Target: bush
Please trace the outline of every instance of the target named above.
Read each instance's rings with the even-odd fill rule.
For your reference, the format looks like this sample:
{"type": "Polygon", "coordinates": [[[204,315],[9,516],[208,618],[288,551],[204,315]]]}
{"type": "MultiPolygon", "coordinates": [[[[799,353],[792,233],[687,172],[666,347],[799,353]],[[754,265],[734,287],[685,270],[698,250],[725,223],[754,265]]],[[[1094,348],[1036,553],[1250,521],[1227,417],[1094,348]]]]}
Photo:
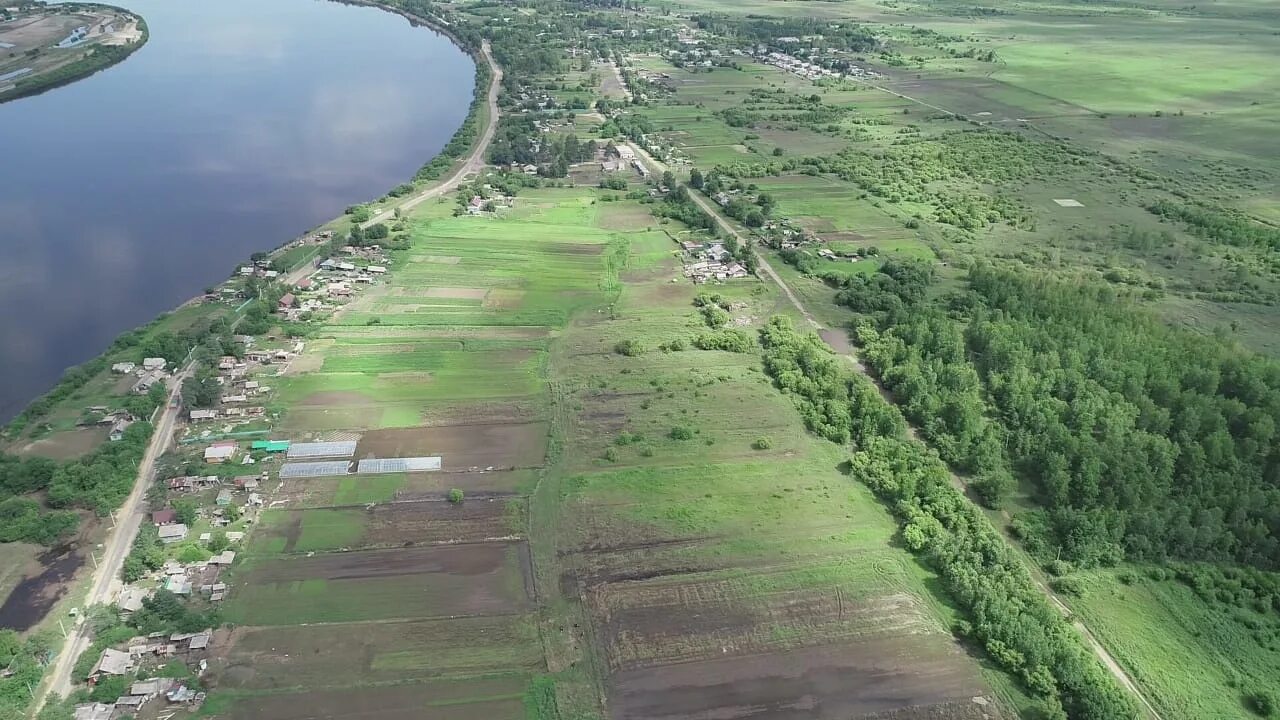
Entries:
{"type": "Polygon", "coordinates": [[[720,330],[701,334],[694,339],[694,346],[703,350],[715,350],[738,353],[748,353],[754,349],[755,343],[749,334],[740,330],[720,330]]]}
{"type": "Polygon", "coordinates": [[[756,450],[766,450],[772,448],[772,443],[770,438],[763,436],[756,439],[752,444],[752,448],[756,450]]]}
{"type": "Polygon", "coordinates": [[[615,352],[624,356],[633,357],[640,355],[645,351],[643,345],[640,341],[633,339],[629,339],[618,342],[614,347],[615,352]]]}
{"type": "Polygon", "coordinates": [[[447,498],[448,502],[455,504],[460,504],[464,499],[464,493],[461,489],[453,488],[448,491],[447,498]]]}
{"type": "Polygon", "coordinates": [[[619,455],[616,449],[612,447],[606,449],[603,455],[603,459],[612,463],[616,463],[619,459],[619,455]]]}
{"type": "Polygon", "coordinates": [[[1085,594],[1085,588],[1082,582],[1076,577],[1058,577],[1050,580],[1050,587],[1056,592],[1077,597],[1083,597],[1085,594]]]}
{"type": "Polygon", "coordinates": [[[690,428],[686,426],[673,426],[669,433],[669,437],[676,440],[688,440],[692,439],[694,435],[694,431],[690,428]]]}

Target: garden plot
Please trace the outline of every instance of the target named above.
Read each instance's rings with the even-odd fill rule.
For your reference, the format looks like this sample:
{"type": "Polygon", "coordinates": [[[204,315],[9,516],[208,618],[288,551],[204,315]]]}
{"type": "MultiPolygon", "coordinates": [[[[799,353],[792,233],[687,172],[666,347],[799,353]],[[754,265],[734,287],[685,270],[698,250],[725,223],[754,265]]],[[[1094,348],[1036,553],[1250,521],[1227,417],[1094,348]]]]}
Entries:
{"type": "Polygon", "coordinates": [[[307,626],[237,628],[232,634],[232,649],[216,676],[221,687],[252,690],[280,690],[311,686],[323,687],[388,684],[432,678],[475,675],[483,673],[525,673],[536,669],[540,661],[535,623],[527,616],[510,615],[499,617],[477,617],[366,623],[348,623],[307,626]]]}
{"type": "MultiPolygon", "coordinates": [[[[522,705],[519,698],[526,681],[517,675],[497,678],[416,682],[377,687],[328,688],[331,678],[321,679],[321,688],[295,692],[262,694],[238,694],[227,703],[228,709],[218,715],[234,720],[313,720],[318,717],[360,718],[364,720],[417,720],[423,717],[424,708],[429,708],[431,720],[517,720],[522,717],[522,705]]],[[[350,668],[340,668],[339,673],[347,673],[350,668]]]]}
{"type": "Polygon", "coordinates": [[[285,625],[330,622],[352,622],[401,618],[452,617],[520,613],[532,608],[532,591],[529,586],[528,551],[523,543],[503,542],[322,554],[308,557],[250,558],[237,575],[236,588],[226,608],[226,617],[234,623],[252,625],[285,625]]]}
{"type": "Polygon", "coordinates": [[[858,718],[978,720],[1002,717],[988,698],[973,663],[956,649],[940,646],[933,637],[907,635],[890,638],[864,638],[857,641],[758,655],[729,657],[626,671],[614,675],[609,682],[610,717],[616,720],[692,720],[710,717],[727,720],[765,716],[790,720],[842,720],[858,718]]]}
{"type": "Polygon", "coordinates": [[[299,553],[405,547],[420,545],[474,543],[498,539],[508,540],[521,533],[519,521],[524,503],[520,498],[484,499],[476,498],[455,505],[442,500],[387,503],[370,507],[316,508],[301,510],[273,510],[265,512],[251,548],[254,554],[299,553]]]}

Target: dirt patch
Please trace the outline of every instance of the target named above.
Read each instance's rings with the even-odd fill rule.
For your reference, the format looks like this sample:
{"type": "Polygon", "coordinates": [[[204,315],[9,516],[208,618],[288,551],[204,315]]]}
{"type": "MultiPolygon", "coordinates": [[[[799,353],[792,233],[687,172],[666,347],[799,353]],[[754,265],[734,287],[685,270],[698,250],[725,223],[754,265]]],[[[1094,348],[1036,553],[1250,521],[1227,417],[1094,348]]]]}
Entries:
{"type": "MultiPolygon", "coordinates": [[[[608,584],[593,590],[588,600],[601,629],[599,633],[611,670],[627,670],[656,665],[712,659],[730,655],[750,655],[871,637],[928,634],[931,629],[914,598],[905,594],[857,597],[858,588],[834,586],[762,593],[741,578],[714,580],[666,576],[655,581],[608,584]]],[[[940,647],[948,644],[941,636],[934,637],[940,647]]]]}
{"type": "Polygon", "coordinates": [[[432,287],[424,290],[419,296],[428,298],[451,299],[483,300],[489,291],[487,288],[440,287],[432,287]]]}
{"type": "Polygon", "coordinates": [[[426,255],[424,256],[414,256],[410,258],[409,262],[455,265],[459,263],[461,258],[458,256],[448,256],[426,255]]]}
{"type": "MultiPolygon", "coordinates": [[[[487,499],[480,497],[470,497],[462,504],[451,504],[438,495],[435,499],[379,504],[364,510],[364,532],[360,538],[349,545],[352,550],[405,547],[424,545],[475,543],[498,540],[511,540],[520,530],[516,527],[523,501],[516,498],[487,499]]],[[[286,537],[285,553],[292,551],[305,523],[325,524],[327,514],[352,511],[348,509],[314,509],[306,511],[288,511],[289,517],[279,529],[271,528],[276,533],[286,537]]]]}
{"type": "Polygon", "coordinates": [[[351,391],[322,391],[309,394],[300,401],[299,405],[306,406],[362,406],[374,403],[373,399],[362,393],[351,391]]]}
{"type": "Polygon", "coordinates": [[[486,309],[493,309],[512,310],[520,307],[523,303],[525,291],[512,289],[494,289],[488,293],[482,305],[486,309]]]}
{"type": "Polygon", "coordinates": [[[541,466],[545,458],[548,424],[541,422],[474,424],[376,430],[365,433],[356,450],[356,459],[372,457],[385,458],[440,455],[443,469],[449,471],[528,468],[541,466]]]}
{"type": "Polygon", "coordinates": [[[39,456],[62,461],[77,459],[91,452],[108,439],[109,426],[93,426],[57,432],[35,441],[26,444],[16,451],[21,456],[39,456]]]}
{"type": "Polygon", "coordinates": [[[978,704],[972,699],[988,692],[971,665],[953,652],[939,653],[937,637],[906,636],[874,639],[744,657],[734,657],[624,671],[608,680],[610,716],[616,720],[690,720],[713,717],[719,720],[764,716],[774,720],[843,720],[866,717],[975,719],[1000,717],[993,704],[978,704]]]}
{"type": "Polygon", "coordinates": [[[596,256],[601,254],[605,248],[605,244],[595,243],[577,243],[553,242],[546,245],[547,250],[555,253],[573,255],[596,256]]]}
{"type": "Polygon", "coordinates": [[[851,341],[847,330],[840,328],[834,328],[820,330],[819,335],[822,340],[838,354],[854,354],[855,348],[851,341]]]}
{"type": "MultiPolygon", "coordinates": [[[[426,680],[445,671],[453,673],[528,669],[537,656],[519,647],[527,643],[532,632],[521,627],[521,618],[508,616],[284,627],[237,628],[224,667],[216,668],[214,680],[218,687],[259,690],[292,689],[302,686],[330,688],[341,685],[407,683],[426,680]]],[[[508,694],[520,680],[509,677],[478,681],[431,682],[418,688],[419,699],[437,702],[453,702],[508,694]]],[[[345,715],[322,713],[322,717],[364,717],[364,713],[345,715]]]]}

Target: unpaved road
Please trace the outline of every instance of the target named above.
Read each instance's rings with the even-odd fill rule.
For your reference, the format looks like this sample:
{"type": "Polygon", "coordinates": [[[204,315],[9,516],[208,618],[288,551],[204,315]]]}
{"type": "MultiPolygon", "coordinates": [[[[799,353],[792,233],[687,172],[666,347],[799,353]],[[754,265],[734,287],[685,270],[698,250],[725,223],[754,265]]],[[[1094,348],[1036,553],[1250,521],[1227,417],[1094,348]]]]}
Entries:
{"type": "MultiPolygon", "coordinates": [[[[485,167],[487,150],[495,134],[499,116],[497,100],[503,75],[502,70],[493,59],[489,41],[484,39],[481,50],[491,72],[491,79],[487,95],[488,114],[486,124],[478,141],[463,163],[437,184],[403,199],[377,214],[364,223],[365,227],[392,219],[397,208],[405,212],[427,200],[438,197],[455,189],[468,177],[477,174],[485,167]]],[[[281,278],[286,286],[292,286],[313,273],[315,269],[310,263],[305,263],[281,278]]]]}
{"type": "MultiPolygon", "coordinates": [[[[116,512],[116,525],[105,541],[101,557],[93,572],[90,588],[82,609],[111,602],[122,584],[119,579],[122,565],[147,514],[146,493],[152,482],[156,461],[169,447],[181,409],[178,398],[183,382],[194,372],[194,360],[173,378],[169,394],[156,425],[150,442],[140,463],[134,486],[124,505],[116,512]]],[[[80,623],[66,639],[63,648],[57,655],[52,670],[41,685],[35,699],[35,714],[43,706],[51,691],[63,696],[70,694],[73,689],[71,673],[77,658],[92,642],[91,633],[86,623],[80,623]]]]}
{"type": "MultiPolygon", "coordinates": [[[[1034,570],[1029,568],[1031,577],[1052,605],[1058,609],[1082,635],[1101,663],[1107,668],[1120,684],[1131,692],[1154,720],[1163,720],[1153,705],[1127,673],[1101,643],[1083,621],[1075,617],[1068,606],[1043,580],[1034,570]]],[[[824,330],[823,326],[804,306],[798,297],[762,255],[758,255],[760,269],[781,289],[792,304],[815,331],[824,330]]],[[[690,191],[689,197],[713,218],[721,228],[745,245],[754,242],[739,233],[713,203],[696,191],[690,191]]],[[[858,371],[871,380],[883,396],[892,401],[890,394],[857,356],[856,351],[846,356],[858,371]]],[[[654,158],[636,144],[628,142],[637,154],[660,172],[667,171],[667,166],[654,158]]],[[[968,497],[968,487],[963,478],[954,473],[950,474],[953,485],[968,497]]],[[[908,433],[914,441],[924,443],[916,427],[908,423],[908,433]]],[[[1003,528],[996,527],[1007,543],[1016,543],[1003,528]]]]}
{"type": "Polygon", "coordinates": [[[499,114],[497,101],[503,74],[501,69],[493,59],[489,40],[483,40],[481,52],[491,71],[491,77],[487,97],[488,114],[487,123],[480,138],[463,164],[441,182],[415,195],[409,197],[371,218],[366,225],[383,222],[393,217],[396,209],[407,211],[427,200],[454,190],[469,176],[478,174],[486,165],[485,157],[489,146],[496,132],[499,114]]]}

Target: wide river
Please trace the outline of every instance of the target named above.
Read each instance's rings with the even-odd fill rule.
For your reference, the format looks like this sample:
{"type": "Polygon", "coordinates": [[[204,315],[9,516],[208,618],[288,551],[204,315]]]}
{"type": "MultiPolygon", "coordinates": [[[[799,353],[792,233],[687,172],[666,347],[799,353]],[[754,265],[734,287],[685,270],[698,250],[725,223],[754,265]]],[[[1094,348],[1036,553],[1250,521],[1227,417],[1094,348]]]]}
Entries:
{"type": "Polygon", "coordinates": [[[65,369],[97,355],[122,331],[144,323],[221,280],[254,251],[267,250],[336,215],[348,204],[374,198],[406,179],[442,148],[465,117],[475,81],[472,60],[443,36],[384,11],[315,0],[113,0],[147,19],[150,42],[116,67],[44,94],[0,105],[0,421],[7,421],[32,399],[49,389],[65,369]]]}

